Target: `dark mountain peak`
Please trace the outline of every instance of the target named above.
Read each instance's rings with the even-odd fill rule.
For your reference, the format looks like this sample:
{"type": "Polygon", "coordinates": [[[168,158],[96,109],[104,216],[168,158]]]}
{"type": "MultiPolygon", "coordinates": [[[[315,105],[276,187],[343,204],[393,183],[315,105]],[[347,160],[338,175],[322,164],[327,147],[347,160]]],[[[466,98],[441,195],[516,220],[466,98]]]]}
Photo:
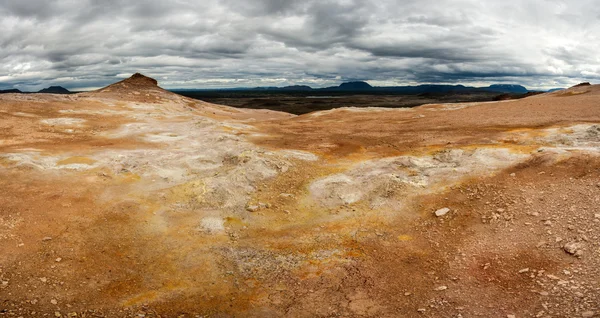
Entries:
{"type": "Polygon", "coordinates": [[[37,93],[41,93],[60,94],[70,94],[71,92],[65,88],[64,88],[60,86],[51,86],[49,87],[41,90],[37,93]]]}
{"type": "Polygon", "coordinates": [[[373,88],[371,85],[363,81],[352,81],[354,82],[350,82],[342,83],[339,87],[339,89],[346,90],[368,90],[373,88]]]}

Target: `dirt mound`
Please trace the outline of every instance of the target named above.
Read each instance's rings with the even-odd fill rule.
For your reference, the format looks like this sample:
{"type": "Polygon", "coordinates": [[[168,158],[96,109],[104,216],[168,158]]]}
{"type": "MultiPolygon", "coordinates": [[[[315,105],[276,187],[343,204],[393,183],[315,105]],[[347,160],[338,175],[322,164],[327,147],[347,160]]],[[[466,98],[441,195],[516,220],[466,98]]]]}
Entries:
{"type": "Polygon", "coordinates": [[[139,73],[135,73],[130,77],[124,80],[114,84],[113,84],[108,87],[121,86],[145,87],[158,87],[158,83],[156,79],[151,78],[139,73]]]}
{"type": "Polygon", "coordinates": [[[585,82],[572,86],[572,88],[579,87],[587,86],[591,86],[592,85],[588,82],[585,82]]]}
{"type": "Polygon", "coordinates": [[[136,73],[128,78],[100,89],[95,91],[78,94],[79,96],[90,97],[128,101],[142,102],[144,103],[168,101],[168,102],[172,102],[183,99],[182,97],[159,87],[157,80],[138,73],[136,73]]]}
{"type": "Polygon", "coordinates": [[[129,93],[134,92],[145,92],[160,91],[167,92],[158,86],[158,81],[152,78],[146,76],[139,73],[135,73],[135,74],[128,78],[118,82],[110,85],[99,90],[96,92],[125,92],[129,93]]]}

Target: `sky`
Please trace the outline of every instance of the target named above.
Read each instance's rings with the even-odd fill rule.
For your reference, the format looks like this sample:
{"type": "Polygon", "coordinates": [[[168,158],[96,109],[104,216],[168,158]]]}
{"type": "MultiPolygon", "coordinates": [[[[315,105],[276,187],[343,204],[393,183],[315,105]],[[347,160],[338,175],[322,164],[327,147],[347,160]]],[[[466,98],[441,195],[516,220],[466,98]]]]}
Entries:
{"type": "Polygon", "coordinates": [[[36,90],[53,85],[61,85],[73,90],[99,88],[139,72],[157,79],[164,88],[207,88],[306,85],[321,87],[336,85],[346,81],[364,80],[375,86],[410,85],[432,83],[482,86],[494,83],[515,83],[534,89],[566,87],[585,81],[600,83],[600,7],[597,0],[304,0],[177,0],[172,1],[130,0],[1,0],[0,8],[0,89],[36,90]]]}

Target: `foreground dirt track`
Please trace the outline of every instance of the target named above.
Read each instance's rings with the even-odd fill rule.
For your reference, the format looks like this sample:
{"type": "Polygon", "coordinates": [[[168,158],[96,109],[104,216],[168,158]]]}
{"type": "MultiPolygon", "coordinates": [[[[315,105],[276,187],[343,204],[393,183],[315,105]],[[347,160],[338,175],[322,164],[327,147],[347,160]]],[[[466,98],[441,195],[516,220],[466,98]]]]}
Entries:
{"type": "Polygon", "coordinates": [[[268,111],[234,109],[192,100],[161,90],[152,79],[138,75],[99,91],[69,96],[0,94],[0,317],[513,317],[594,317],[600,314],[600,86],[587,86],[515,101],[475,104],[428,105],[412,109],[341,109],[298,116],[268,111]]]}

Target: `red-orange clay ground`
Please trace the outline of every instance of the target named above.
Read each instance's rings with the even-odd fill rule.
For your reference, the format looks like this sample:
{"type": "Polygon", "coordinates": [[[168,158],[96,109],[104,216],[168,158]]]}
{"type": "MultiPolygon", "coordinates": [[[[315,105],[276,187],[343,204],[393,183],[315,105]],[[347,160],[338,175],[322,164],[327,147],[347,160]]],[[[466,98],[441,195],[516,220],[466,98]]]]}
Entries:
{"type": "Polygon", "coordinates": [[[275,112],[237,109],[190,100],[162,90],[151,79],[139,75],[99,91],[68,96],[7,94],[0,96],[0,317],[600,317],[600,125],[600,87],[590,86],[513,101],[475,104],[428,105],[412,109],[341,109],[298,116],[275,112]],[[433,213],[443,208],[450,211],[441,217],[433,213]]]}

